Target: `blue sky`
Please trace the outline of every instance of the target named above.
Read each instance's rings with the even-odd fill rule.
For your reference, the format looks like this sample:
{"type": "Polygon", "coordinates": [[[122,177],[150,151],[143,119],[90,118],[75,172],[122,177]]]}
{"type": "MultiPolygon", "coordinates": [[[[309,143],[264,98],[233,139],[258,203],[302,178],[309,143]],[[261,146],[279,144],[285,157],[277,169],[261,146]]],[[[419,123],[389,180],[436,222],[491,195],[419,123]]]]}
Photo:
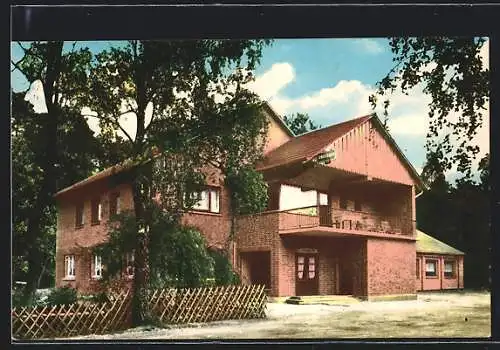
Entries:
{"type": "MultiPolygon", "coordinates": [[[[368,39],[276,39],[271,46],[265,48],[261,62],[255,73],[256,79],[251,88],[270,104],[281,115],[299,112],[308,113],[312,120],[323,126],[329,125],[372,112],[367,98],[373,91],[374,86],[392,67],[392,56],[387,39],[378,38],[368,39]]],[[[422,91],[422,87],[416,87],[409,96],[397,93],[391,97],[391,103],[389,125],[390,132],[407,157],[419,172],[425,160],[425,135],[427,131],[427,105],[429,98],[422,91]]],[[[487,122],[475,140],[481,147],[481,155],[489,151],[489,124],[487,122]]],[[[26,90],[30,85],[17,73],[13,73],[11,78],[14,91],[26,90]]],[[[111,42],[83,42],[78,45],[88,46],[95,52],[109,46],[111,42]]],[[[12,57],[15,61],[21,57],[23,51],[14,43],[12,49],[12,57]]],[[[488,61],[488,44],[480,54],[488,61]]],[[[456,177],[452,170],[449,174],[450,178],[456,177]]],[[[67,43],[66,48],[72,47],[67,43]]]]}

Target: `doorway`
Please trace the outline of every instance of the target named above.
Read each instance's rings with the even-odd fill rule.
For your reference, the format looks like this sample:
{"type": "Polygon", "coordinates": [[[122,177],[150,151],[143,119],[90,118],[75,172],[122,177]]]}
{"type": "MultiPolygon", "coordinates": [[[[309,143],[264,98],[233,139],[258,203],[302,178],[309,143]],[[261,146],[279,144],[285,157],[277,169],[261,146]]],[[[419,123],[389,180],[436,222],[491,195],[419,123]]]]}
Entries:
{"type": "Polygon", "coordinates": [[[296,256],[296,295],[301,296],[318,295],[318,254],[309,254],[298,253],[296,256]]]}

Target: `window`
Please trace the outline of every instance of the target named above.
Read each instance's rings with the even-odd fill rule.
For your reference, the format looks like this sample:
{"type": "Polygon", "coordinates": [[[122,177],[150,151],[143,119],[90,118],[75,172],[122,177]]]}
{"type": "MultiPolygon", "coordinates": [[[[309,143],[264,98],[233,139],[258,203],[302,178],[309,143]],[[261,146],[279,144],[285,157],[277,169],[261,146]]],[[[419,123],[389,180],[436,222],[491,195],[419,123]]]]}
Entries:
{"type": "Polygon", "coordinates": [[[102,206],[100,202],[100,199],[94,199],[93,201],[92,199],[91,214],[91,223],[94,224],[99,224],[102,218],[102,206]]]}
{"type": "Polygon", "coordinates": [[[110,206],[109,210],[110,216],[115,215],[119,213],[121,208],[120,198],[120,194],[118,193],[112,193],[110,197],[110,206]]]}
{"type": "Polygon", "coordinates": [[[418,258],[416,261],[416,278],[419,279],[420,279],[420,261],[418,258]]]}
{"type": "Polygon", "coordinates": [[[84,224],[84,205],[85,204],[81,203],[76,206],[75,223],[75,227],[78,228],[82,227],[84,224]]]}
{"type": "Polygon", "coordinates": [[[425,265],[426,271],[426,277],[435,277],[438,275],[437,270],[437,260],[426,260],[426,267],[425,265]]]}
{"type": "Polygon", "coordinates": [[[92,277],[95,278],[101,278],[102,276],[102,261],[101,256],[97,255],[94,255],[93,260],[92,273],[92,277]]]}
{"type": "Polygon", "coordinates": [[[215,213],[220,213],[220,193],[219,189],[206,189],[196,194],[198,202],[193,205],[193,209],[201,211],[207,211],[215,213]]]}
{"type": "Polygon", "coordinates": [[[454,260],[449,260],[444,262],[444,277],[447,278],[455,278],[455,267],[456,265],[454,260]]]}
{"type": "Polygon", "coordinates": [[[328,205],[328,195],[324,193],[319,193],[319,205],[328,205]]]}
{"type": "Polygon", "coordinates": [[[75,259],[74,255],[69,255],[65,256],[65,279],[75,279],[75,259]]]}
{"type": "Polygon", "coordinates": [[[134,252],[130,253],[127,253],[125,257],[125,275],[128,277],[132,277],[134,274],[134,260],[135,262],[134,256],[134,252]]]}
{"type": "Polygon", "coordinates": [[[347,209],[347,200],[346,198],[342,198],[341,196],[340,201],[340,208],[343,209],[347,209]]]}
{"type": "Polygon", "coordinates": [[[355,211],[362,211],[361,201],[357,200],[356,199],[354,203],[355,207],[355,211]]]}

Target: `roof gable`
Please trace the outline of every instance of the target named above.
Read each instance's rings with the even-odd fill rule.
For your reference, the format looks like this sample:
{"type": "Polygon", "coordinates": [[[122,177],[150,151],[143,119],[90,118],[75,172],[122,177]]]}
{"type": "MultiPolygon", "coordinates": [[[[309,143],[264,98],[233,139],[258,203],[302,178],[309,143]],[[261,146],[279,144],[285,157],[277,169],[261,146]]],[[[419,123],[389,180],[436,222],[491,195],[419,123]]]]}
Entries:
{"type": "Polygon", "coordinates": [[[370,115],[332,125],[328,127],[312,131],[295,137],[286,143],[267,154],[263,161],[257,165],[257,169],[261,170],[295,162],[309,160],[318,154],[335,140],[343,135],[354,127],[370,119],[372,116],[370,115]]]}
{"type": "Polygon", "coordinates": [[[401,181],[408,184],[415,184],[421,189],[427,188],[424,183],[412,165],[405,156],[375,114],[371,114],[303,134],[296,137],[267,154],[262,162],[257,165],[257,170],[264,170],[288,164],[307,161],[313,158],[328,148],[333,148],[337,155],[344,155],[344,162],[337,160],[332,162],[330,166],[345,169],[350,171],[364,173],[369,172],[365,165],[369,162],[366,157],[370,157],[372,176],[392,181],[401,181]],[[369,143],[364,139],[370,129],[364,126],[371,122],[370,128],[377,132],[378,141],[387,145],[382,154],[378,149],[372,150],[371,145],[367,148],[364,143],[369,143]],[[394,166],[399,168],[398,178],[395,174],[391,173],[392,169],[386,169],[387,163],[376,164],[376,157],[382,156],[388,155],[394,166]],[[378,173],[382,171],[388,172],[387,178],[378,173]],[[366,151],[371,151],[369,155],[366,151]]]}
{"type": "Polygon", "coordinates": [[[464,252],[461,251],[417,229],[416,242],[416,249],[417,253],[441,254],[458,255],[464,255],[464,252]]]}

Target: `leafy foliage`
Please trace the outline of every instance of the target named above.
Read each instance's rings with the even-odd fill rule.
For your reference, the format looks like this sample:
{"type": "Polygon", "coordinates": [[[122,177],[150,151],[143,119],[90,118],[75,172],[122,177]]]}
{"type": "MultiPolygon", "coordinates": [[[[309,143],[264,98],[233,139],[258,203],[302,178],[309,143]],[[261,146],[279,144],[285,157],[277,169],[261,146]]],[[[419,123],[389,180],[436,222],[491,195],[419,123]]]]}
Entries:
{"type": "MultiPolygon", "coordinates": [[[[485,67],[479,53],[485,42],[485,38],[459,37],[393,37],[388,40],[393,54],[394,67],[386,76],[377,83],[377,92],[369,98],[373,108],[377,106],[378,98],[399,89],[407,95],[417,84],[423,84],[425,93],[431,96],[432,100],[429,105],[429,129],[426,146],[428,151],[437,152],[445,167],[449,169],[456,163],[458,171],[463,173],[466,177],[470,177],[472,161],[479,152],[479,147],[470,143],[483,121],[484,113],[489,97],[489,69],[485,67]],[[456,121],[450,117],[450,113],[457,113],[456,121]]],[[[383,101],[386,116],[390,101],[390,97],[383,101]]]]}
{"type": "Polygon", "coordinates": [[[201,40],[173,41],[130,41],[127,45],[103,51],[96,55],[88,75],[87,94],[82,95],[81,102],[95,112],[101,129],[101,136],[111,142],[120,138],[124,139],[114,155],[122,161],[129,160],[135,167],[131,177],[135,219],[130,237],[134,250],[136,270],[133,281],[134,297],[133,320],[138,325],[145,316],[141,309],[141,291],[151,275],[162,275],[161,279],[170,283],[172,278],[182,284],[190,285],[197,283],[198,277],[206,273],[201,266],[193,266],[192,276],[176,276],[186,266],[174,264],[174,271],[155,271],[155,254],[164,255],[149,242],[155,241],[155,226],[172,225],[172,238],[176,231],[190,253],[200,252],[194,248],[201,243],[196,240],[194,231],[180,227],[178,223],[182,209],[190,207],[190,194],[202,185],[207,176],[224,176],[229,169],[236,169],[242,164],[250,164],[260,156],[267,124],[265,116],[260,111],[260,99],[243,86],[252,80],[251,72],[259,62],[263,48],[270,40],[201,40]],[[131,131],[124,128],[122,124],[126,113],[133,113],[137,128],[131,131]],[[167,220],[162,220],[155,209],[159,205],[167,220]],[[157,166],[156,159],[165,157],[166,161],[163,166],[157,166]],[[156,205],[152,198],[160,199],[156,205]],[[147,116],[146,109],[153,111],[147,116]]]}
{"type": "MultiPolygon", "coordinates": [[[[173,287],[181,288],[188,287],[197,287],[203,285],[207,278],[213,277],[213,262],[207,251],[203,235],[194,228],[181,226],[164,212],[156,208],[153,213],[149,228],[148,258],[147,262],[150,273],[150,285],[156,288],[173,287]]],[[[109,225],[109,240],[94,249],[94,253],[101,256],[104,265],[103,284],[111,283],[114,278],[121,278],[124,271],[124,260],[118,257],[124,257],[125,253],[131,253],[136,249],[134,242],[136,223],[136,218],[132,212],[122,212],[115,217],[109,225]]]]}
{"type": "Polygon", "coordinates": [[[284,116],[283,120],[285,123],[295,135],[299,135],[316,129],[321,128],[321,126],[316,124],[312,121],[307,113],[296,113],[289,116],[284,116]]]}
{"type": "Polygon", "coordinates": [[[258,213],[263,211],[266,209],[268,201],[268,186],[264,179],[263,175],[250,166],[247,166],[242,168],[237,172],[233,170],[228,175],[225,182],[231,193],[231,203],[234,214],[239,215],[258,213]]]}
{"type": "Polygon", "coordinates": [[[465,252],[464,275],[465,288],[483,288],[489,286],[491,255],[490,225],[491,219],[488,182],[487,169],[488,155],[481,162],[483,176],[479,184],[469,180],[461,180],[454,186],[449,185],[444,176],[443,167],[439,165],[437,158],[428,156],[428,161],[424,169],[430,189],[417,199],[417,216],[419,229],[465,252]]]}
{"type": "Polygon", "coordinates": [[[231,264],[224,253],[216,250],[210,250],[209,253],[214,262],[214,273],[215,285],[220,286],[236,284],[240,284],[240,280],[238,275],[234,272],[231,264]]]}
{"type": "Polygon", "coordinates": [[[46,303],[50,306],[61,305],[69,305],[77,301],[77,294],[76,290],[70,287],[65,286],[58,288],[54,288],[48,296],[46,303]]]}

